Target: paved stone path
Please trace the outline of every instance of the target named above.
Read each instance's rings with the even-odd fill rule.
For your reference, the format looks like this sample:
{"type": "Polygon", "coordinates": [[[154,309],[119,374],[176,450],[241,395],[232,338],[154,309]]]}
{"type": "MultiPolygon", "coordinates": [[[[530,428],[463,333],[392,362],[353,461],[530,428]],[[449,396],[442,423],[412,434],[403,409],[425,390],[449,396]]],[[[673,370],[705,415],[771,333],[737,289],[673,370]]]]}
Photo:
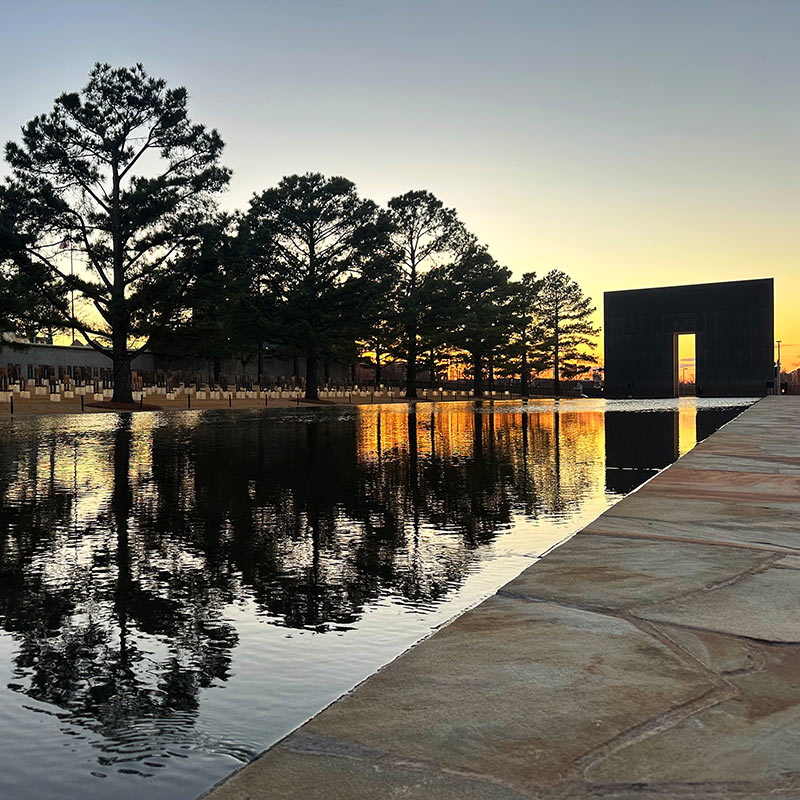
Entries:
{"type": "Polygon", "coordinates": [[[748,798],[800,798],[800,397],[768,397],[757,404],[494,595],[393,662],[213,791],[211,800],[297,799],[358,800],[385,798],[461,800],[535,798],[748,798]]]}

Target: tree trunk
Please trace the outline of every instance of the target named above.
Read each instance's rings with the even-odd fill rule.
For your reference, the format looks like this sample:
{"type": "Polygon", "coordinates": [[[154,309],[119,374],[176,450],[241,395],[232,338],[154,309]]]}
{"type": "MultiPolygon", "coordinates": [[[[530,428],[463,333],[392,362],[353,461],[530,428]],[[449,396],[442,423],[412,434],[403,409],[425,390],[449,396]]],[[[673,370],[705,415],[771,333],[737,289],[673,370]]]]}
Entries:
{"type": "Polygon", "coordinates": [[[482,460],[483,454],[483,415],[476,409],[473,415],[473,457],[474,461],[479,462],[482,460]]]}
{"type": "Polygon", "coordinates": [[[318,359],[316,354],[306,353],[306,379],[305,398],[311,400],[318,400],[318,359]]]}
{"type": "Polygon", "coordinates": [[[113,365],[113,376],[114,384],[112,402],[132,404],[131,359],[127,350],[127,338],[124,333],[115,331],[112,339],[113,349],[112,355],[113,365]]]}
{"type": "Polygon", "coordinates": [[[559,339],[559,319],[558,312],[556,312],[554,330],[554,393],[556,397],[560,396],[560,355],[559,348],[560,344],[559,339]]]}
{"type": "Polygon", "coordinates": [[[112,339],[112,352],[114,385],[112,400],[119,403],[132,404],[130,357],[127,350],[127,340],[129,320],[125,295],[125,276],[123,264],[123,246],[120,207],[120,179],[117,158],[112,161],[112,186],[111,209],[112,225],[113,287],[111,294],[111,302],[109,307],[112,339]]]}
{"type": "MultiPolygon", "coordinates": [[[[412,490],[412,498],[415,498],[418,487],[418,438],[417,423],[416,406],[411,406],[407,418],[408,444],[410,474],[412,490]]],[[[415,508],[418,503],[414,502],[415,508]]]]}
{"type": "Polygon", "coordinates": [[[430,387],[434,391],[438,382],[438,377],[436,371],[435,353],[432,349],[429,354],[429,371],[430,387]]]}
{"type": "Polygon", "coordinates": [[[376,348],[375,369],[375,389],[379,386],[381,378],[381,362],[380,353],[376,348]]]}
{"type": "Polygon", "coordinates": [[[416,325],[407,329],[407,363],[406,386],[406,399],[413,399],[417,398],[416,374],[417,348],[417,336],[416,325]]]}
{"type": "Polygon", "coordinates": [[[529,386],[528,384],[529,380],[527,356],[527,345],[523,342],[520,379],[520,386],[521,396],[527,398],[529,393],[529,386]]]}
{"type": "Polygon", "coordinates": [[[473,354],[473,394],[476,399],[483,396],[483,377],[482,373],[483,369],[482,359],[480,354],[473,354]]]}
{"type": "Polygon", "coordinates": [[[490,393],[494,390],[494,358],[493,354],[489,354],[488,373],[488,386],[490,393]]]}
{"type": "Polygon", "coordinates": [[[132,494],[130,484],[130,461],[132,437],[130,417],[122,416],[114,435],[113,456],[114,482],[111,502],[117,538],[117,550],[116,555],[117,577],[114,604],[120,631],[120,656],[123,660],[126,655],[128,612],[132,581],[130,565],[129,518],[132,506],[132,494]]]}

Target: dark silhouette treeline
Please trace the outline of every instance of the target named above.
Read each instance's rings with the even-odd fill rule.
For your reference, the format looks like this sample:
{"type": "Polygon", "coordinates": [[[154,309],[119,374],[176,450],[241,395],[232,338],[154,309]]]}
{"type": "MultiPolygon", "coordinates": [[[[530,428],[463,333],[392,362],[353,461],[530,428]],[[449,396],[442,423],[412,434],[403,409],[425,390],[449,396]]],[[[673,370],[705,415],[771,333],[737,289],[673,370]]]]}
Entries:
{"type": "Polygon", "coordinates": [[[276,186],[254,195],[247,210],[221,214],[215,202],[231,174],[221,163],[223,143],[219,134],[189,120],[187,91],[149,76],[141,66],[119,68],[97,63],[82,91],[62,94],[50,112],[36,117],[23,127],[21,141],[5,146],[11,176],[0,189],[0,331],[75,330],[113,362],[114,401],[131,403],[131,359],[146,346],[207,359],[212,364],[228,358],[260,362],[265,353],[305,359],[305,394],[317,399],[320,374],[328,361],[373,366],[376,384],[387,361],[404,365],[407,398],[417,397],[417,372],[425,370],[433,384],[454,356],[464,364],[479,398],[495,375],[519,378],[524,395],[532,374],[553,375],[557,395],[560,379],[580,375],[594,363],[591,301],[565,273],[555,269],[540,277],[529,271],[518,282],[463,225],[456,212],[426,190],[408,191],[389,200],[385,208],[360,195],[351,180],[312,173],[284,177],[276,186]]]}

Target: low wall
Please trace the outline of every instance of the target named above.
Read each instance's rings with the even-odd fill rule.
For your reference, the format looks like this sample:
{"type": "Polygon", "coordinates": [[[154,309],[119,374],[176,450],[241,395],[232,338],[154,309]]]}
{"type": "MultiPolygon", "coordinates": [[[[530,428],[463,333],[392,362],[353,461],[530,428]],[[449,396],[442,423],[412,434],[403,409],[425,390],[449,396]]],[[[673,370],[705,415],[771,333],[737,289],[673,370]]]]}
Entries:
{"type": "MultiPolygon", "coordinates": [[[[66,346],[34,343],[26,344],[12,344],[4,342],[0,344],[0,370],[5,370],[8,375],[17,374],[24,379],[33,380],[38,368],[43,376],[52,369],[57,376],[63,368],[70,376],[78,369],[91,371],[91,377],[102,380],[106,373],[110,373],[111,363],[110,359],[92,348],[84,346],[66,346]]],[[[139,371],[152,371],[154,367],[152,354],[142,353],[133,360],[132,369],[139,371]]]]}
{"type": "MultiPolygon", "coordinates": [[[[0,375],[17,376],[32,381],[39,375],[43,378],[60,375],[62,371],[71,377],[80,375],[88,379],[111,380],[111,359],[87,346],[69,346],[34,343],[18,343],[0,342],[0,375]]],[[[159,373],[164,376],[178,374],[193,382],[198,375],[203,382],[214,381],[215,376],[232,384],[239,378],[257,382],[259,378],[259,366],[256,357],[244,360],[224,359],[216,363],[207,359],[148,352],[142,352],[133,359],[132,369],[141,376],[153,376],[159,373]]],[[[293,385],[296,369],[298,380],[305,381],[305,359],[281,359],[272,357],[263,359],[261,365],[261,378],[268,384],[293,385]]],[[[328,379],[332,385],[350,384],[350,372],[347,365],[331,361],[327,366],[328,379]]],[[[325,385],[325,363],[320,362],[320,382],[325,385]]]]}

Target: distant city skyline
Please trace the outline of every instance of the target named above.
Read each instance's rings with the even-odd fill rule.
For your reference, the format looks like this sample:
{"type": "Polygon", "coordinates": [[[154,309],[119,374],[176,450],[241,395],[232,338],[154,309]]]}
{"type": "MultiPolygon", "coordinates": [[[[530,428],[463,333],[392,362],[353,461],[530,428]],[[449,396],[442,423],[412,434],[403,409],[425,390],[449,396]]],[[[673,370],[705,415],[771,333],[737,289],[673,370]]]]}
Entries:
{"type": "Polygon", "coordinates": [[[18,140],[21,124],[50,109],[55,95],[82,87],[95,60],[126,66],[141,60],[148,72],[189,89],[191,117],[219,130],[227,144],[223,162],[235,171],[230,189],[220,200],[224,208],[244,208],[253,193],[277,183],[284,174],[312,171],[344,175],[378,203],[412,188],[427,188],[440,197],[515,275],[557,267],[572,275],[593,298],[601,322],[604,290],[775,276],[777,338],[781,339],[784,369],[800,366],[800,267],[797,82],[800,75],[800,5],[788,2],[454,2],[341,3],[305,2],[140,2],[134,14],[115,3],[1,2],[6,32],[0,74],[0,138],[18,140]]]}

